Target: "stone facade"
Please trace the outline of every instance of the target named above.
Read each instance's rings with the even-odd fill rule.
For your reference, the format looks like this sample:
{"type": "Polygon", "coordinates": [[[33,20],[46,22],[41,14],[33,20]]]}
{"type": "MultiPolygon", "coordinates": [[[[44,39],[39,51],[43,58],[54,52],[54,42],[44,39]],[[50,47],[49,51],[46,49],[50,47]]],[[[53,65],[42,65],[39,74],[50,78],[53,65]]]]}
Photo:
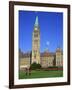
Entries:
{"type": "Polygon", "coordinates": [[[41,53],[40,59],[41,61],[41,65],[44,69],[45,68],[55,65],[53,64],[54,60],[54,53],[44,52],[45,53],[41,53]]]}
{"type": "Polygon", "coordinates": [[[30,67],[31,60],[30,53],[26,53],[21,56],[23,57],[20,57],[20,63],[19,61],[20,67],[21,70],[26,67],[30,67]]]}
{"type": "MultiPolygon", "coordinates": [[[[40,63],[38,64],[41,64],[42,68],[45,68],[55,66],[62,67],[63,65],[63,55],[61,49],[57,49],[55,53],[44,51],[46,52],[40,53],[40,63]]],[[[26,66],[30,67],[30,66],[32,63],[32,53],[25,53],[20,59],[20,66],[23,67],[21,66],[26,66]]],[[[34,63],[34,62],[33,61],[33,63],[34,63]]],[[[37,62],[36,61],[36,63],[37,63],[37,62]]]]}
{"type": "Polygon", "coordinates": [[[63,56],[62,52],[60,48],[57,48],[56,53],[56,66],[63,66],[63,56]]]}

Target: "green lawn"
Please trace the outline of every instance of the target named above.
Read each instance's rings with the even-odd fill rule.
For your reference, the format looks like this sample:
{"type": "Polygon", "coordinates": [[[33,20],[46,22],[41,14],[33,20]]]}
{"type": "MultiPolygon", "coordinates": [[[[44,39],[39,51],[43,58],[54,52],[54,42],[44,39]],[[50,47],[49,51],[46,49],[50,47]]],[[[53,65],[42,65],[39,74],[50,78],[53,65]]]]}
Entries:
{"type": "Polygon", "coordinates": [[[34,78],[44,78],[57,77],[62,77],[63,75],[63,71],[61,70],[53,71],[49,71],[39,70],[41,71],[36,70],[32,70],[31,73],[31,75],[26,75],[26,73],[21,71],[20,71],[19,75],[19,79],[23,79],[34,78]]]}

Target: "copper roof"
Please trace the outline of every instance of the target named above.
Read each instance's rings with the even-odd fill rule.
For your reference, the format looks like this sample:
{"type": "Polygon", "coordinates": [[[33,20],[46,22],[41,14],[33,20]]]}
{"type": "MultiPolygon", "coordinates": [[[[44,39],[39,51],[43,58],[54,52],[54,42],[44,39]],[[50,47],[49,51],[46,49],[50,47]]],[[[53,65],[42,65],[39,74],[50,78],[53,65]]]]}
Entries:
{"type": "Polygon", "coordinates": [[[24,53],[23,57],[30,57],[30,53],[24,53]]]}
{"type": "Polygon", "coordinates": [[[49,52],[44,52],[39,55],[42,57],[54,56],[56,54],[49,52]]]}
{"type": "Polygon", "coordinates": [[[61,52],[63,51],[59,48],[57,48],[56,52],[61,52]]]}
{"type": "Polygon", "coordinates": [[[26,58],[30,57],[31,53],[29,52],[25,53],[21,54],[23,55],[19,55],[20,58],[26,58]]]}

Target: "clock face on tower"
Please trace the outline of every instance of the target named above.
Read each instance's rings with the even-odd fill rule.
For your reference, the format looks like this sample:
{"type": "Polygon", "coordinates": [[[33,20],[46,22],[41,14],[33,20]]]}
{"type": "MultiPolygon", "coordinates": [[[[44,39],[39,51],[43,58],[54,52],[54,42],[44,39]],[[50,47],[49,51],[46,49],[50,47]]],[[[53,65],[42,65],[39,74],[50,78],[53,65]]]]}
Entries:
{"type": "Polygon", "coordinates": [[[34,29],[37,30],[37,28],[34,29]]]}

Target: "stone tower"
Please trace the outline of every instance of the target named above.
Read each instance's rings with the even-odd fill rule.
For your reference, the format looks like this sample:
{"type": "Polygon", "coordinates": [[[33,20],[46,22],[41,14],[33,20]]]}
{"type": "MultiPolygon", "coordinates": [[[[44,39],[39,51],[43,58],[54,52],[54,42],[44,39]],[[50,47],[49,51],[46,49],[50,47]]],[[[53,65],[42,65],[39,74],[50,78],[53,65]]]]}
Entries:
{"type": "Polygon", "coordinates": [[[60,48],[57,48],[56,53],[56,66],[63,66],[63,56],[62,52],[60,48]]]}
{"type": "Polygon", "coordinates": [[[32,63],[35,63],[33,62],[38,63],[40,64],[40,30],[38,20],[38,16],[36,16],[36,18],[34,26],[34,30],[32,36],[32,63]]]}

